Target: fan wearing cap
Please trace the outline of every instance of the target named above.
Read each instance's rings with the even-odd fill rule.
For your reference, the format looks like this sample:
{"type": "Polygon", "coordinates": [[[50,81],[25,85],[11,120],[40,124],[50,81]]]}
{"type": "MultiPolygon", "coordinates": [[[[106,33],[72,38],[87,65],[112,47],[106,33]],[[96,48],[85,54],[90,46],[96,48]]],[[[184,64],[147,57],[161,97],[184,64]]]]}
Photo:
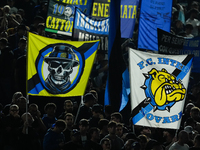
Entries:
{"type": "Polygon", "coordinates": [[[81,119],[79,122],[80,135],[81,135],[80,143],[81,143],[84,148],[86,143],[86,142],[89,138],[88,135],[89,123],[87,119],[81,119]]]}
{"type": "Polygon", "coordinates": [[[57,120],[55,124],[55,126],[52,130],[51,128],[49,129],[44,137],[43,146],[43,150],[50,150],[61,149],[64,145],[65,138],[63,134],[64,129],[65,131],[66,125],[66,124],[64,120],[57,120]]]}
{"type": "Polygon", "coordinates": [[[73,67],[75,67],[79,65],[79,61],[76,60],[76,58],[75,54],[72,49],[72,48],[69,47],[64,45],[57,45],[59,46],[54,46],[53,50],[48,57],[45,57],[44,60],[48,65],[49,74],[45,81],[45,84],[48,89],[47,89],[50,93],[55,94],[61,94],[66,93],[66,92],[68,88],[71,84],[70,77],[70,75],[73,71],[73,67]]]}
{"type": "Polygon", "coordinates": [[[78,123],[81,119],[85,118],[83,119],[90,119],[92,117],[92,113],[91,108],[94,104],[96,100],[96,98],[92,93],[88,93],[84,95],[83,100],[84,103],[80,108],[79,114],[76,115],[78,115],[76,123],[78,123]]]}
{"type": "Polygon", "coordinates": [[[92,116],[89,121],[89,124],[90,128],[93,127],[98,127],[98,121],[99,123],[100,119],[103,119],[103,106],[98,104],[94,104],[92,107],[92,116]]]}
{"type": "Polygon", "coordinates": [[[110,133],[103,138],[109,138],[111,141],[111,147],[112,145],[111,150],[121,150],[124,145],[124,144],[123,140],[116,135],[116,126],[118,124],[114,121],[110,121],[108,125],[108,132],[110,133]]]}
{"type": "Polygon", "coordinates": [[[187,143],[189,147],[192,147],[194,145],[193,142],[194,137],[195,133],[192,127],[193,126],[187,126],[183,129],[188,133],[188,142],[187,143]]]}

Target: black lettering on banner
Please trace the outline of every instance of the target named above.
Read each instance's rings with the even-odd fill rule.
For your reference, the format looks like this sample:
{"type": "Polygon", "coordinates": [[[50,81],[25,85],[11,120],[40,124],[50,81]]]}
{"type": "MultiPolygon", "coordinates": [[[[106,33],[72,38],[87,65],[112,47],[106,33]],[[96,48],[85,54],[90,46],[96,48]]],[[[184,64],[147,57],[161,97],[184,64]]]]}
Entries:
{"type": "Polygon", "coordinates": [[[77,31],[75,28],[74,32],[76,33],[77,39],[79,41],[84,41],[99,40],[100,38],[100,43],[99,47],[100,45],[99,49],[104,50],[106,50],[107,52],[108,48],[108,36],[94,34],[90,33],[80,30],[77,31]]]}

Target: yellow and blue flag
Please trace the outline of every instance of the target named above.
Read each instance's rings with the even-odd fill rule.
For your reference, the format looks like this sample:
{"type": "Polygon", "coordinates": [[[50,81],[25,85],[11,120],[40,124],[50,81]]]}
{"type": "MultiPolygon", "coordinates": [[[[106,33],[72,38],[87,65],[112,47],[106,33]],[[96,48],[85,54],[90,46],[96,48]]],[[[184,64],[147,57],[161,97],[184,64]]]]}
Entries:
{"type": "Polygon", "coordinates": [[[28,95],[46,96],[61,97],[80,96],[84,94],[89,77],[95,57],[99,43],[99,40],[93,41],[67,41],[49,38],[40,36],[29,32],[28,37],[27,73],[27,91],[28,95]]]}

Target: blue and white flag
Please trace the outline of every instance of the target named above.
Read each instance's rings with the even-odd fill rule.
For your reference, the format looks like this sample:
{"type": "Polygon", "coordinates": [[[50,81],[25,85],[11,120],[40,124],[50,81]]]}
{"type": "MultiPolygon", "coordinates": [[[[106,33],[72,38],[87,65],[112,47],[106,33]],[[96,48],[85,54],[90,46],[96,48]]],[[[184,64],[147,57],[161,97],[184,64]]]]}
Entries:
{"type": "Polygon", "coordinates": [[[142,0],[141,7],[139,23],[139,27],[138,44],[138,48],[158,51],[157,31],[157,28],[161,28],[160,29],[170,32],[171,22],[172,2],[172,0],[142,0]]]}
{"type": "Polygon", "coordinates": [[[95,19],[85,14],[78,9],[76,9],[74,24],[74,28],[73,35],[72,35],[74,40],[83,41],[99,40],[100,38],[100,49],[103,50],[108,50],[108,43],[109,25],[109,18],[97,19],[95,19]]]}
{"type": "Polygon", "coordinates": [[[129,66],[130,68],[130,76],[131,98],[131,103],[133,119],[133,124],[137,125],[160,128],[168,128],[177,129],[180,127],[180,123],[183,112],[184,102],[185,101],[191,67],[193,59],[192,55],[164,55],[145,52],[129,49],[129,58],[130,62],[129,66]]]}

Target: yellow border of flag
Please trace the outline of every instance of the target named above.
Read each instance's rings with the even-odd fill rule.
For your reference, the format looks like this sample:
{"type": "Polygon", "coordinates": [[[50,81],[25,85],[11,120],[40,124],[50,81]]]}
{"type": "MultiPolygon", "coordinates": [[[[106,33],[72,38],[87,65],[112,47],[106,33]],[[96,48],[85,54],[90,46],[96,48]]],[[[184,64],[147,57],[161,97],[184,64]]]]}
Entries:
{"type": "MultiPolygon", "coordinates": [[[[79,96],[84,95],[87,84],[91,71],[94,61],[99,43],[99,40],[91,41],[67,41],[55,39],[53,39],[37,35],[29,32],[28,35],[28,43],[27,62],[27,94],[30,95],[43,96],[62,97],[79,96]],[[75,48],[79,48],[85,44],[90,43],[94,43],[94,45],[92,47],[93,51],[90,52],[92,52],[85,60],[85,64],[83,69],[82,70],[82,74],[79,81],[78,82],[75,87],[70,90],[69,92],[62,94],[52,94],[48,92],[45,88],[37,93],[31,92],[31,90],[28,91],[29,87],[29,82],[32,82],[31,84],[33,85],[34,83],[31,81],[36,74],[37,76],[36,60],[42,49],[49,45],[56,44],[58,43],[69,44],[75,47],[75,48]]],[[[42,83],[38,83],[41,85],[42,87],[42,83]]],[[[37,89],[35,84],[35,86],[33,86],[37,89]]]]}

